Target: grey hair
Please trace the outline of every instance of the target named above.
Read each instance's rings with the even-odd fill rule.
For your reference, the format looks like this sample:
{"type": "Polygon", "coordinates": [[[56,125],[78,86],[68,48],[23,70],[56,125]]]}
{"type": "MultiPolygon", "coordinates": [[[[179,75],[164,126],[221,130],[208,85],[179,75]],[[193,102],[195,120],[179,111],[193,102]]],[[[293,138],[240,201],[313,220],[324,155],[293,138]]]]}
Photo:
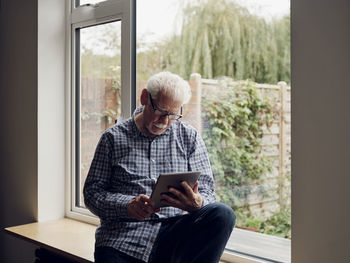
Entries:
{"type": "Polygon", "coordinates": [[[152,76],[148,81],[146,86],[147,90],[151,95],[153,99],[156,99],[159,92],[161,92],[165,95],[171,97],[175,101],[179,101],[183,104],[188,103],[191,97],[191,90],[189,84],[179,76],[175,74],[168,72],[161,72],[152,76]]]}

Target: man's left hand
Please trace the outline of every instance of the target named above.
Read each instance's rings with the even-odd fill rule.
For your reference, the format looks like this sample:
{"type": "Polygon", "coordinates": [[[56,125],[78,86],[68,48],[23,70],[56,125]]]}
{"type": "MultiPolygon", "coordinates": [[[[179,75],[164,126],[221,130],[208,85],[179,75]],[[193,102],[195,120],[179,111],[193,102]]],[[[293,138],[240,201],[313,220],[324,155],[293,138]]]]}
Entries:
{"type": "Polygon", "coordinates": [[[192,212],[198,210],[202,207],[203,203],[203,201],[202,197],[198,191],[198,180],[192,189],[186,181],[181,182],[181,184],[183,188],[183,192],[180,191],[172,187],[169,188],[169,192],[176,196],[176,198],[174,198],[166,194],[162,194],[162,198],[164,199],[163,204],[178,208],[179,208],[188,212],[192,212]]]}

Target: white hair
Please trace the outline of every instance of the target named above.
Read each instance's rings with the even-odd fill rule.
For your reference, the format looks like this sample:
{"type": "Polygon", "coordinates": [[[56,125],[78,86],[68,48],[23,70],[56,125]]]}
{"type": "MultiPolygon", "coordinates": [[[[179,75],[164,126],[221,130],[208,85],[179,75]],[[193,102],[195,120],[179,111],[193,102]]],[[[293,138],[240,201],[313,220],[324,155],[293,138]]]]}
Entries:
{"type": "Polygon", "coordinates": [[[189,84],[179,76],[175,74],[168,72],[161,72],[152,76],[148,81],[146,86],[147,90],[151,95],[153,99],[157,99],[158,92],[162,92],[166,96],[171,97],[175,101],[179,101],[183,104],[188,103],[191,97],[191,90],[189,84]]]}

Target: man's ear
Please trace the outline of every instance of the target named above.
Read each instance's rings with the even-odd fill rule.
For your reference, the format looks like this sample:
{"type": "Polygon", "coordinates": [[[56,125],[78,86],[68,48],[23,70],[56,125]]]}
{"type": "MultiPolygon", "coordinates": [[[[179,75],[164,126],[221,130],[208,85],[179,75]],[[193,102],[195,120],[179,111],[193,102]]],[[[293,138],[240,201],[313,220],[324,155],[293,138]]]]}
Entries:
{"type": "Polygon", "coordinates": [[[147,89],[143,89],[141,93],[140,99],[141,105],[146,105],[148,100],[148,93],[147,89]]]}

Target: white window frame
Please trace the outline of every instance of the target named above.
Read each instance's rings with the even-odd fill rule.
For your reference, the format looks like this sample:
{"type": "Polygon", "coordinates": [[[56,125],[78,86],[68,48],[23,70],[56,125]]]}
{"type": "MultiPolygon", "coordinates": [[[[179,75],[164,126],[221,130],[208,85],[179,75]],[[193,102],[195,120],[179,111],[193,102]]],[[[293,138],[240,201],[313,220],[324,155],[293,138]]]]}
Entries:
{"type": "Polygon", "coordinates": [[[66,172],[66,216],[75,219],[90,223],[98,224],[100,220],[87,209],[76,206],[76,151],[81,150],[76,148],[76,127],[75,123],[76,119],[76,68],[75,29],[82,28],[114,21],[121,21],[121,81],[122,85],[121,94],[121,118],[124,119],[130,117],[135,106],[135,102],[133,89],[134,61],[134,47],[133,43],[134,31],[134,0],[109,0],[95,4],[91,4],[75,7],[75,0],[66,0],[67,2],[66,43],[66,106],[67,110],[66,115],[66,161],[67,165],[66,172]]]}

